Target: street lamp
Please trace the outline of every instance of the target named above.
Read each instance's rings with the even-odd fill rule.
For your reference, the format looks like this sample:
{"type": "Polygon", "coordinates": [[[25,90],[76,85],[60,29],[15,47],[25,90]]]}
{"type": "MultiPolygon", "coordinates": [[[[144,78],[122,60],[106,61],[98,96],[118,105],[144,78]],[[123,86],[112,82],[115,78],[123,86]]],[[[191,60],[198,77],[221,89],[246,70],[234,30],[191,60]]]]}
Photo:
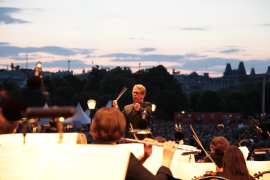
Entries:
{"type": "Polygon", "coordinates": [[[152,112],[154,112],[156,108],[156,105],[154,104],[152,104],[152,112]]]}
{"type": "Polygon", "coordinates": [[[88,106],[90,110],[90,114],[91,122],[92,124],[92,120],[94,116],[95,111],[96,101],[91,99],[87,101],[88,106]]]}
{"type": "MultiPolygon", "coordinates": [[[[153,121],[154,117],[155,116],[151,115],[151,121],[150,126],[152,134],[153,132],[153,121]]],[[[152,114],[155,112],[156,106],[155,104],[152,104],[152,114]]]]}

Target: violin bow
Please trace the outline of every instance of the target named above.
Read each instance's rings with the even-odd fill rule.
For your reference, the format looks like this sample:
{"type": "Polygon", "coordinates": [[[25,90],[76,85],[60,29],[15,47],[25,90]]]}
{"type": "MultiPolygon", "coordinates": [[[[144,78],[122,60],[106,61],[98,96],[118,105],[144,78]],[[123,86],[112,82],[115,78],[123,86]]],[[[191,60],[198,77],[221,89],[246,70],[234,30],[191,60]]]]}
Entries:
{"type": "Polygon", "coordinates": [[[209,156],[209,159],[213,162],[217,169],[219,169],[219,168],[210,156],[204,148],[199,139],[197,135],[192,126],[191,124],[190,127],[194,134],[193,136],[194,138],[203,150],[205,153],[208,158],[209,156]]]}

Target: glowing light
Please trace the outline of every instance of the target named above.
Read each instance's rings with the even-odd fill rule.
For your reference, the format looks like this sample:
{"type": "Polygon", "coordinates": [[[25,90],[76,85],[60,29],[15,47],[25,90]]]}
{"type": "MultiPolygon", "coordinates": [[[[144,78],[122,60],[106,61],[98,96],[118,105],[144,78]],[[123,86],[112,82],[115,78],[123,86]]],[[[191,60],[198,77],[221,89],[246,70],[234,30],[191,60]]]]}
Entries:
{"type": "Polygon", "coordinates": [[[154,112],[156,108],[156,105],[154,104],[152,104],[152,112],[154,112]]]}
{"type": "Polygon", "coordinates": [[[95,109],[96,103],[96,101],[94,100],[88,100],[87,102],[89,109],[95,109]]]}

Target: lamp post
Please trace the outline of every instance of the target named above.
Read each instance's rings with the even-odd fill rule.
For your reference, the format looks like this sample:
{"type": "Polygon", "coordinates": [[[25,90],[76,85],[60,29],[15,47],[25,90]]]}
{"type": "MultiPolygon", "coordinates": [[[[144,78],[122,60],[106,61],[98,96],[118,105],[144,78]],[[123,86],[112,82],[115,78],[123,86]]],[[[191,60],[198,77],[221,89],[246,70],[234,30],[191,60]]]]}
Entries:
{"type": "Polygon", "coordinates": [[[152,104],[152,110],[151,123],[151,131],[153,134],[153,124],[152,126],[154,117],[153,113],[155,112],[156,106],[155,104],[152,104]]]}
{"type": "Polygon", "coordinates": [[[154,104],[152,104],[152,112],[154,112],[156,108],[156,105],[154,104]]]}
{"type": "Polygon", "coordinates": [[[94,116],[95,111],[96,101],[91,99],[87,101],[88,106],[90,110],[90,114],[91,122],[92,124],[92,120],[94,116]]]}

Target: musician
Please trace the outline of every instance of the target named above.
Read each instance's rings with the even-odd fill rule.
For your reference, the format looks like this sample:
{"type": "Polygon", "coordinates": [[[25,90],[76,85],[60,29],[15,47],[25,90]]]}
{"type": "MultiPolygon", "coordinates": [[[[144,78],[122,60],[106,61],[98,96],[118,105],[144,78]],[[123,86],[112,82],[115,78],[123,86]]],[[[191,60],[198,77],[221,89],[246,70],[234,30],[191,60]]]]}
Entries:
{"type": "MultiPolygon", "coordinates": [[[[114,145],[123,137],[126,124],[125,118],[123,114],[118,110],[114,108],[108,107],[106,108],[102,108],[96,112],[93,122],[91,126],[91,133],[94,139],[95,139],[94,144],[109,144],[114,145]]],[[[131,153],[127,170],[126,177],[125,179],[140,180],[153,180],[158,179],[163,180],[174,179],[170,170],[170,167],[174,153],[178,147],[175,147],[174,142],[169,141],[164,143],[163,154],[163,160],[161,166],[158,171],[156,175],[154,175],[149,171],[142,165],[152,154],[152,146],[148,145],[144,145],[144,153],[141,157],[136,158],[133,153],[131,153]]],[[[153,142],[155,140],[147,139],[146,141],[153,142]]]]}
{"type": "Polygon", "coordinates": [[[249,180],[255,180],[255,178],[254,178],[250,175],[246,165],[246,163],[242,152],[238,147],[234,146],[229,146],[225,152],[224,154],[223,161],[223,172],[222,176],[231,180],[244,180],[242,179],[249,180]]]}
{"type": "MultiPolygon", "coordinates": [[[[143,100],[146,94],[146,89],[143,85],[139,84],[138,84],[133,87],[132,96],[133,100],[133,104],[127,105],[124,107],[123,112],[124,115],[126,119],[126,128],[125,137],[128,138],[133,138],[134,140],[134,136],[130,133],[129,134],[130,127],[131,129],[130,122],[132,125],[133,129],[139,129],[138,124],[138,122],[142,120],[142,112],[146,111],[146,115],[145,119],[147,120],[148,127],[150,127],[150,119],[152,111],[152,106],[150,102],[144,102],[143,100]]],[[[119,109],[116,99],[113,102],[113,107],[117,108],[119,109]]],[[[142,140],[143,139],[146,137],[143,135],[137,135],[138,139],[142,140]]]]}
{"type": "Polygon", "coordinates": [[[19,123],[15,121],[9,121],[3,116],[2,112],[2,108],[0,108],[0,134],[10,134],[15,133],[18,127],[18,125],[19,123]]]}
{"type": "MultiPolygon", "coordinates": [[[[230,146],[229,143],[226,138],[225,138],[221,136],[217,136],[219,137],[214,137],[210,145],[211,152],[210,156],[219,168],[223,167],[222,166],[223,158],[223,156],[227,148],[230,146]]],[[[204,162],[212,162],[209,157],[206,156],[204,160],[204,162]]]]}

